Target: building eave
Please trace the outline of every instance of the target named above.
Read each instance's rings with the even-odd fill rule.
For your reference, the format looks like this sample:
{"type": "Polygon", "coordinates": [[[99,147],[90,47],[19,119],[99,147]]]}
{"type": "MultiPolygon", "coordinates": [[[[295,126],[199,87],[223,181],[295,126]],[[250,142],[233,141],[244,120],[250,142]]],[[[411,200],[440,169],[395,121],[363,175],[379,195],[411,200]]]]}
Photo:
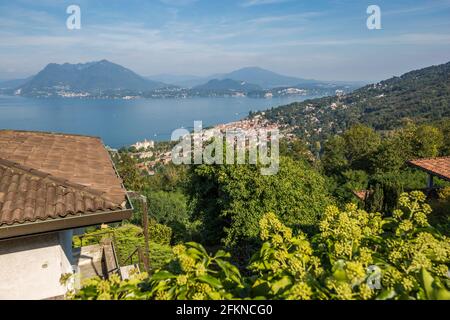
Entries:
{"type": "Polygon", "coordinates": [[[70,216],[63,218],[50,219],[46,220],[17,224],[1,226],[0,229],[0,241],[6,240],[19,237],[30,236],[53,232],[61,231],[85,227],[99,225],[105,223],[114,223],[123,221],[131,218],[133,209],[132,207],[127,209],[108,212],[94,213],[86,214],[75,216],[70,216]]]}

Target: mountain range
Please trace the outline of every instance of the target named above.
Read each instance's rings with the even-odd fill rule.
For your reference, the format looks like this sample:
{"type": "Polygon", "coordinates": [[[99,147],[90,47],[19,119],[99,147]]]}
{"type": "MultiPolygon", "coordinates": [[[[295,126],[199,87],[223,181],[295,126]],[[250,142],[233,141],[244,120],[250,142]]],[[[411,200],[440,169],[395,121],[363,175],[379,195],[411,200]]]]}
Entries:
{"type": "Polygon", "coordinates": [[[106,60],[74,64],[65,63],[61,64],[51,63],[35,75],[25,79],[19,79],[1,82],[0,89],[3,93],[12,93],[25,96],[44,97],[57,96],[70,97],[87,96],[118,97],[131,95],[149,97],[166,97],[200,95],[229,95],[238,92],[242,94],[259,92],[253,96],[260,97],[277,88],[286,88],[291,87],[301,89],[310,89],[312,94],[323,94],[332,92],[336,89],[346,89],[350,90],[356,88],[355,84],[340,84],[285,76],[274,72],[257,67],[250,67],[241,69],[225,74],[216,74],[208,77],[163,75],[147,78],[143,77],[124,67],[106,60]]]}
{"type": "Polygon", "coordinates": [[[163,74],[146,77],[153,81],[159,81],[186,88],[192,88],[206,83],[212,80],[233,80],[253,84],[258,86],[265,90],[282,87],[299,87],[308,88],[330,87],[338,85],[348,85],[354,87],[363,85],[363,83],[355,82],[331,82],[314,80],[282,75],[259,67],[247,67],[227,73],[215,74],[203,77],[190,75],[177,75],[163,74]]]}

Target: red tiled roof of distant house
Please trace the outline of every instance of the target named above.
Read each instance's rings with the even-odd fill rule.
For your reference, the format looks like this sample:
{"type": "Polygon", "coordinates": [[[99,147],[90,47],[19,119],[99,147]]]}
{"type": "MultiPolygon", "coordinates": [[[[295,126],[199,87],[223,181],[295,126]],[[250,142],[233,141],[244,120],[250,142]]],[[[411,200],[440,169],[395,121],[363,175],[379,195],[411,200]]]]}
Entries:
{"type": "Polygon", "coordinates": [[[353,194],[358,198],[363,201],[365,201],[367,197],[368,196],[372,193],[371,192],[370,190],[361,190],[359,191],[353,191],[353,194]]]}
{"type": "Polygon", "coordinates": [[[411,165],[424,171],[447,181],[450,181],[450,157],[440,157],[436,158],[432,158],[420,159],[412,160],[408,162],[411,165]]]}

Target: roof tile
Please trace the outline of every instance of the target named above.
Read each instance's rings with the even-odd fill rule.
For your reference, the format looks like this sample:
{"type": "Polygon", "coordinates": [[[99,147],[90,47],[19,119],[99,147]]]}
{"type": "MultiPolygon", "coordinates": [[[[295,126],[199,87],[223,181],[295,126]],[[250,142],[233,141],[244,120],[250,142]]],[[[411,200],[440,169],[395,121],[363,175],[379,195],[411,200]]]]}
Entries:
{"type": "Polygon", "coordinates": [[[122,185],[121,179],[117,176],[108,153],[105,149],[100,139],[91,137],[49,133],[0,130],[0,226],[58,218],[83,215],[94,213],[123,210],[126,199],[126,192],[122,185]]]}
{"type": "Polygon", "coordinates": [[[5,130],[0,130],[0,158],[18,163],[39,171],[44,175],[51,175],[74,183],[88,186],[103,193],[104,197],[115,203],[122,203],[125,198],[125,191],[122,186],[122,182],[115,172],[108,153],[99,138],[73,135],[5,130]]]}
{"type": "Polygon", "coordinates": [[[35,175],[35,171],[23,170],[23,165],[19,168],[13,163],[4,160],[0,160],[0,187],[4,188],[3,182],[9,184],[8,191],[0,193],[0,226],[5,225],[11,225],[15,223],[33,222],[37,220],[45,220],[53,218],[64,217],[68,215],[87,214],[95,212],[118,210],[122,209],[121,204],[114,204],[96,193],[92,193],[83,186],[78,187],[62,185],[60,180],[35,175]],[[20,180],[20,183],[12,183],[13,180],[20,180]],[[8,176],[13,177],[12,179],[4,179],[8,176]]]}
{"type": "Polygon", "coordinates": [[[409,165],[410,164],[414,166],[427,172],[437,176],[445,180],[450,181],[450,157],[439,157],[437,158],[418,159],[409,161],[409,165]]]}

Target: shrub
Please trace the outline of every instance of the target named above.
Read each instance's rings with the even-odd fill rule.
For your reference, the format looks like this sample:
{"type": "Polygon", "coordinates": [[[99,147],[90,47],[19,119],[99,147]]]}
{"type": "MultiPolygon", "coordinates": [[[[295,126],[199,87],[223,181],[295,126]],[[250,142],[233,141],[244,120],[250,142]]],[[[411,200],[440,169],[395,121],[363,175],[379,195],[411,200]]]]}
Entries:
{"type": "Polygon", "coordinates": [[[151,241],[159,244],[166,245],[170,245],[171,240],[172,236],[172,230],[170,227],[160,224],[153,220],[150,220],[149,225],[149,237],[151,241]]]}
{"type": "Polygon", "coordinates": [[[390,218],[383,218],[379,213],[368,213],[351,204],[342,211],[333,205],[327,208],[320,223],[320,232],[311,238],[301,232],[294,234],[291,228],[287,227],[272,213],[264,215],[260,222],[260,238],[264,242],[247,267],[253,274],[242,278],[238,269],[227,261],[229,254],[219,250],[214,256],[209,255],[201,245],[193,243],[174,247],[175,257],[169,266],[148,278],[121,282],[116,279],[112,282],[96,280],[90,283],[72,298],[79,299],[113,298],[124,299],[233,299],[242,298],[261,299],[450,299],[449,287],[450,239],[442,236],[429,225],[427,217],[431,212],[430,206],[425,203],[425,196],[419,192],[400,195],[398,207],[390,218]]]}
{"type": "MultiPolygon", "coordinates": [[[[113,228],[97,230],[83,235],[83,246],[99,243],[101,239],[110,238],[114,234],[115,247],[119,262],[122,266],[126,262],[125,260],[135,251],[137,247],[145,248],[145,241],[142,228],[132,224],[125,224],[125,225],[113,228]]],[[[150,222],[149,227],[149,233],[150,269],[153,270],[163,267],[173,256],[171,252],[170,241],[172,232],[169,227],[154,222],[150,222]]],[[[80,236],[75,236],[73,239],[73,243],[75,247],[81,246],[81,241],[80,236]]],[[[136,263],[137,259],[132,261],[136,263]]]]}

